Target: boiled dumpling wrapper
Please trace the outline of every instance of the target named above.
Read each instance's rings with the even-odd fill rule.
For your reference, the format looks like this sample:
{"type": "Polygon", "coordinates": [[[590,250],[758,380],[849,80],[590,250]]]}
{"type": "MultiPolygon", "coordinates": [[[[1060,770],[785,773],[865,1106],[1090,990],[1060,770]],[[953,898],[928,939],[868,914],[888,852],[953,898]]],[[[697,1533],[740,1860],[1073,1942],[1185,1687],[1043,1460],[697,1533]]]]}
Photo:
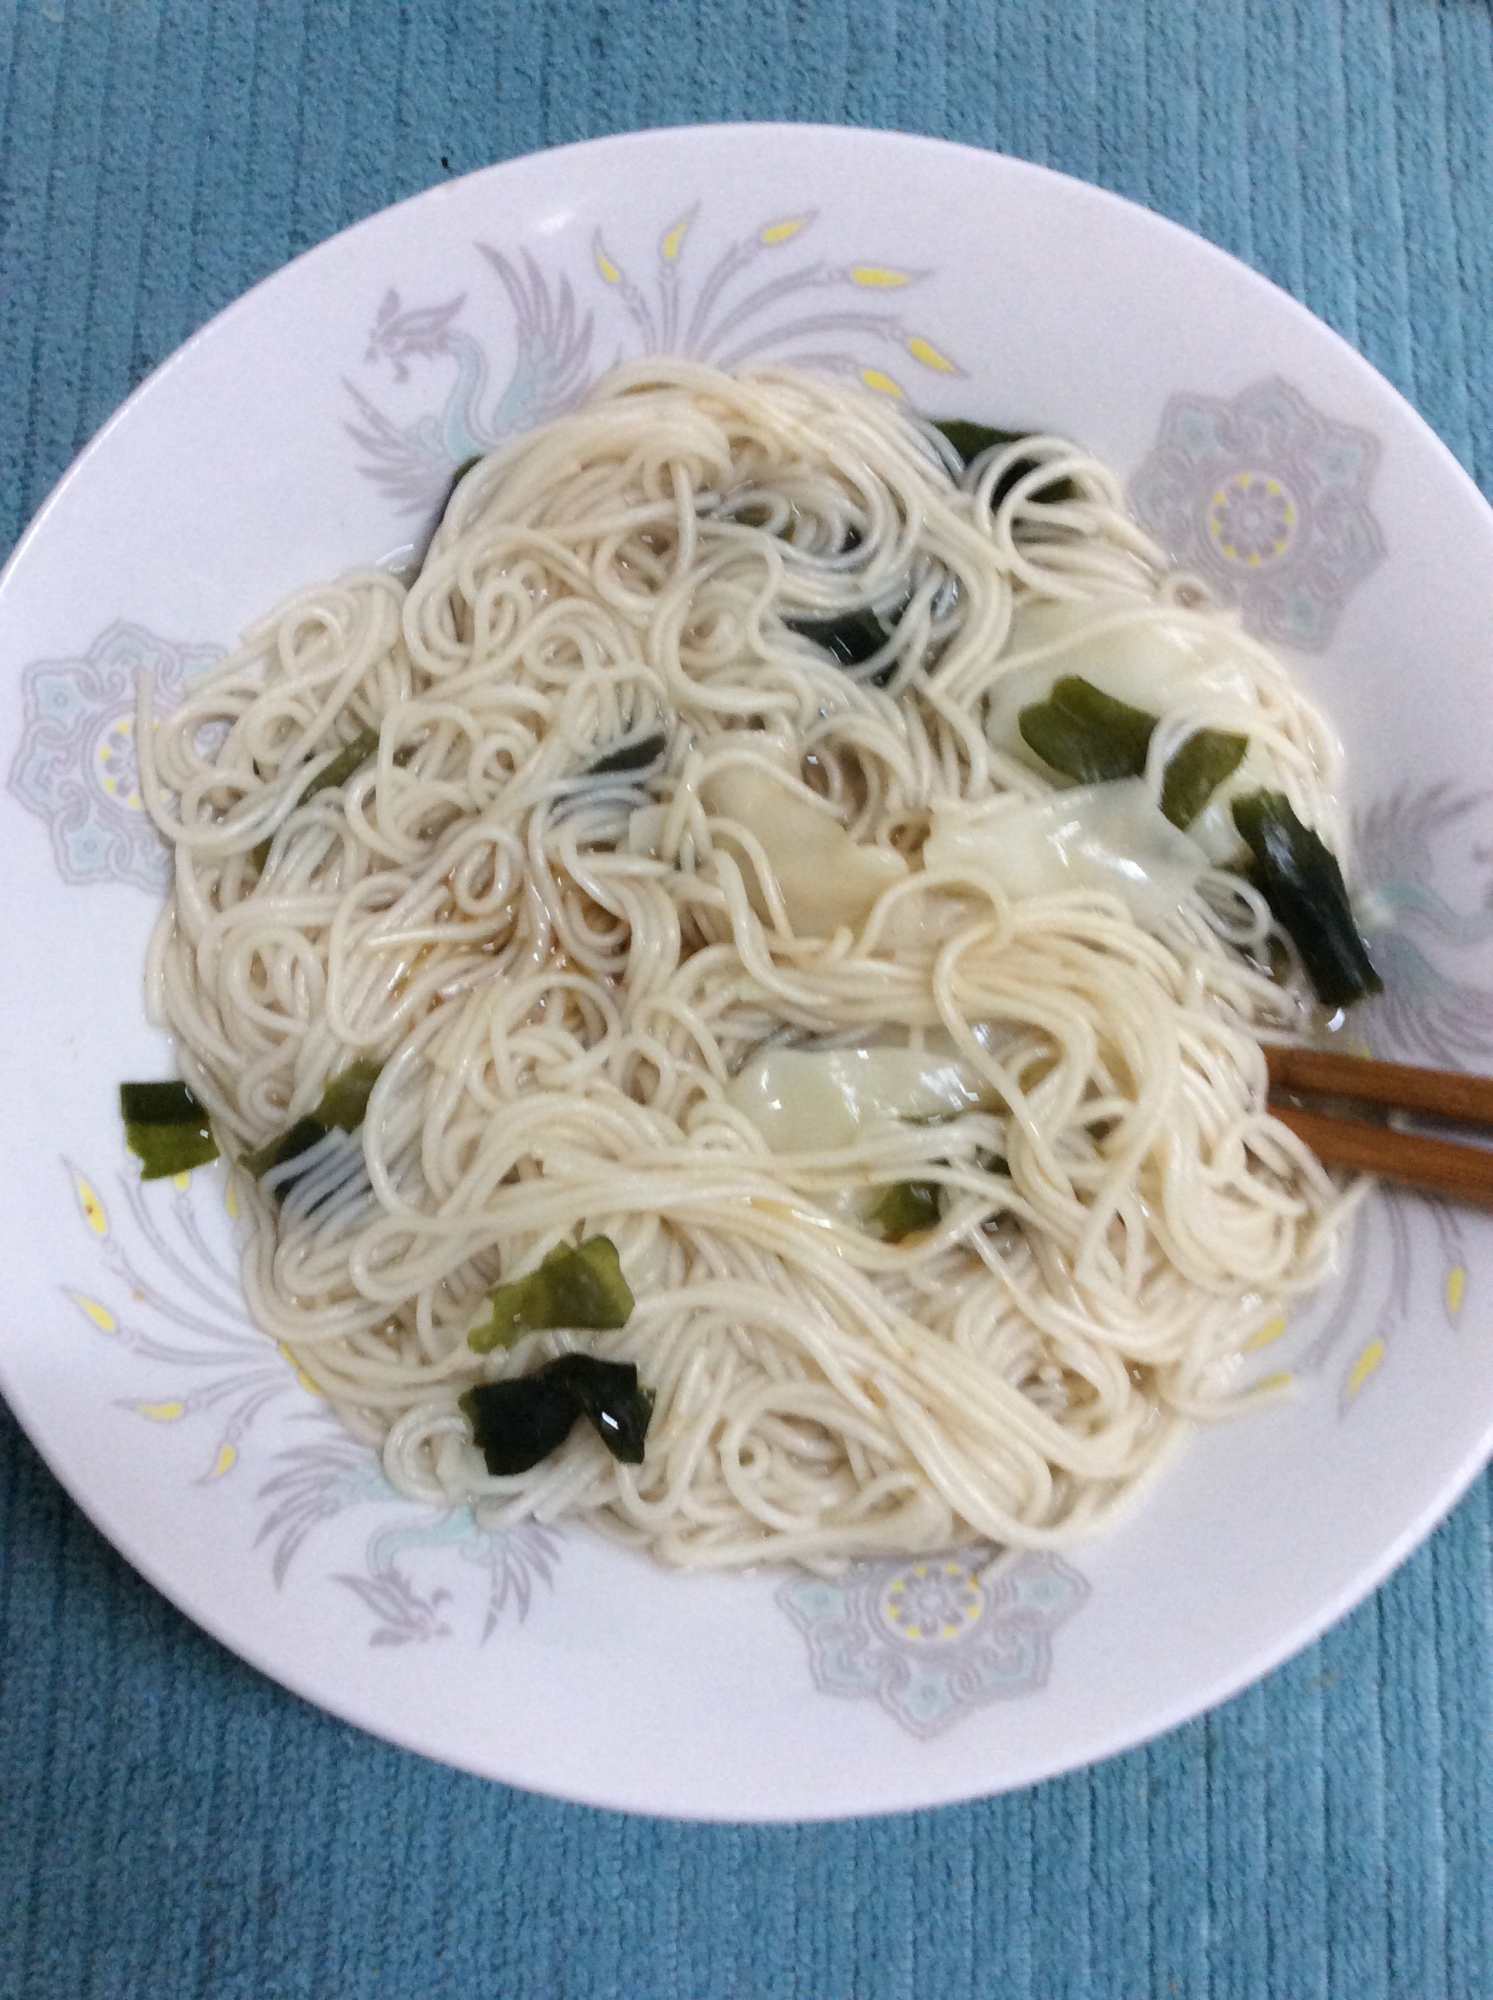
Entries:
{"type": "Polygon", "coordinates": [[[1121,897],[1138,923],[1155,932],[1173,923],[1185,898],[1211,863],[1203,847],[1165,818],[1139,778],[1065,790],[1039,802],[998,801],[989,806],[949,805],[936,808],[923,850],[924,869],[992,881],[1011,899],[1048,897],[1076,891],[1103,891],[1121,897]]]}

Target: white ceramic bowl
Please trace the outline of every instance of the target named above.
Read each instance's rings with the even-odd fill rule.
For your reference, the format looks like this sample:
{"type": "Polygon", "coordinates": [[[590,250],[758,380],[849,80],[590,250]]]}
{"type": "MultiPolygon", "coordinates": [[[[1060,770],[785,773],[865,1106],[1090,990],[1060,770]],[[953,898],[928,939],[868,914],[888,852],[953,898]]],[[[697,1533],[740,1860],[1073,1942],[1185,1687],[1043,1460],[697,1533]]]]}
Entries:
{"type": "Polygon", "coordinates": [[[1490,1223],[1411,1197],[1377,1197],[1360,1225],[1342,1286],[1283,1332],[1259,1365],[1291,1370],[1297,1393],[1267,1413],[1194,1438],[1118,1525],[1063,1558],[1026,1557],[984,1591],[966,1562],[864,1565],[845,1578],[672,1576],[577,1529],[489,1536],[398,1499],[241,1308],[221,1168],[143,1187],[121,1143],[115,1085],[168,1067],[139,1002],[141,956],[165,867],[135,792],[129,702],[140,663],[178,687],[291,587],[394,552],[420,536],[456,462],[565,404],[615,358],[666,346],[727,365],[762,354],[848,372],[930,411],[1067,430],[1123,470],[1142,516],[1267,638],[1290,652],[1347,737],[1364,865],[1384,918],[1375,944],[1391,990],[1366,1021],[1382,1052],[1477,1067],[1493,1058],[1485,746],[1493,734],[1493,516],[1406,403],[1342,342],[1284,295],[1201,241],[1110,195],[1013,161],[910,136],[757,125],[638,134],[517,161],[436,189],[356,227],[279,272],[199,333],[124,406],[48,500],[0,583],[3,924],[6,1273],[0,1379],[23,1423],[79,1503],[143,1573],[233,1650],[332,1712],[451,1763],[565,1797],[663,1813],[765,1819],[905,1808],[1009,1788],[1119,1749],[1213,1704],[1301,1645],[1371,1589],[1447,1508],[1481,1464],[1493,1434],[1490,1223]]]}

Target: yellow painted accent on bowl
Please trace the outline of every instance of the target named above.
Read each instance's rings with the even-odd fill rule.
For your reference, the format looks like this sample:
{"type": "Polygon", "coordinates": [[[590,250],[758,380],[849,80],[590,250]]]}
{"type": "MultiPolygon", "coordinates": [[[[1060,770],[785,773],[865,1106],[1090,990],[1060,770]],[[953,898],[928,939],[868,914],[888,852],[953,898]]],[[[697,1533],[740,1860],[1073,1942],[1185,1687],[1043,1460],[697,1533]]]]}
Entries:
{"type": "Polygon", "coordinates": [[[180,1399],[156,1403],[137,1403],[133,1406],[137,1413],[157,1422],[170,1422],[179,1419],[184,1413],[185,1405],[180,1399]]]}
{"type": "Polygon", "coordinates": [[[1365,1346],[1358,1356],[1348,1374],[1345,1385],[1345,1395],[1350,1398],[1357,1393],[1382,1360],[1385,1350],[1385,1342],[1377,1337],[1365,1346]]]}
{"type": "Polygon", "coordinates": [[[899,288],[909,283],[909,274],[893,268],[867,264],[851,266],[849,273],[850,281],[859,286],[878,289],[899,288]]]}
{"type": "Polygon", "coordinates": [[[676,261],[692,218],[693,212],[671,226],[662,239],[661,254],[664,260],[668,262],[676,261]]]}
{"type": "Polygon", "coordinates": [[[231,1174],[225,1185],[224,1203],[225,1211],[231,1220],[237,1220],[239,1209],[235,1186],[231,1174]]]}
{"type": "Polygon", "coordinates": [[[75,1189],[84,1217],[94,1234],[100,1237],[107,1236],[109,1227],[107,1214],[101,1201],[93,1187],[81,1174],[74,1170],[73,1176],[75,1189]]]}
{"type": "Polygon", "coordinates": [[[117,1321],[111,1311],[101,1303],[83,1294],[74,1292],[71,1295],[76,1303],[92,1322],[104,1332],[111,1333],[116,1329],[117,1321]]]}
{"type": "Polygon", "coordinates": [[[1264,1323],[1243,1345],[1243,1351],[1254,1351],[1264,1347],[1281,1337],[1287,1329],[1287,1318],[1283,1315],[1277,1315],[1264,1323]]]}
{"type": "Polygon", "coordinates": [[[867,386],[881,393],[887,394],[899,400],[904,400],[904,392],[896,381],[882,371],[874,368],[866,368],[861,371],[862,379],[867,386]]]}
{"type": "Polygon", "coordinates": [[[190,1170],[186,1170],[172,1176],[174,1186],[180,1191],[185,1191],[189,1185],[190,1175],[190,1170]]]}
{"type": "Polygon", "coordinates": [[[613,285],[620,283],[622,276],[621,270],[611,259],[602,245],[598,241],[594,251],[595,260],[599,273],[606,282],[613,285]]]}
{"type": "Polygon", "coordinates": [[[1454,1265],[1448,1270],[1445,1288],[1445,1293],[1448,1312],[1455,1318],[1460,1312],[1465,1296],[1467,1273],[1463,1265],[1454,1265]]]}
{"type": "Polygon", "coordinates": [[[1289,1371],[1279,1371],[1264,1378],[1254,1386],[1258,1390],[1278,1391],[1290,1386],[1293,1377],[1289,1371]]]}
{"type": "Polygon", "coordinates": [[[208,1477],[213,1480],[220,1479],[231,1469],[236,1460],[237,1454],[236,1449],[231,1443],[225,1442],[221,1446],[208,1477]]]}
{"type": "Polygon", "coordinates": [[[324,1393],[305,1370],[300,1367],[292,1350],[286,1342],[280,1340],[277,1344],[278,1352],[291,1366],[301,1387],[314,1396],[321,1397],[324,1393]]]}
{"type": "Polygon", "coordinates": [[[914,358],[930,368],[943,373],[954,374],[959,372],[957,366],[922,336],[914,335],[907,340],[907,348],[914,358]]]}
{"type": "Polygon", "coordinates": [[[759,231],[759,239],[765,246],[774,247],[787,241],[798,234],[810,219],[808,213],[766,225],[759,231]]]}

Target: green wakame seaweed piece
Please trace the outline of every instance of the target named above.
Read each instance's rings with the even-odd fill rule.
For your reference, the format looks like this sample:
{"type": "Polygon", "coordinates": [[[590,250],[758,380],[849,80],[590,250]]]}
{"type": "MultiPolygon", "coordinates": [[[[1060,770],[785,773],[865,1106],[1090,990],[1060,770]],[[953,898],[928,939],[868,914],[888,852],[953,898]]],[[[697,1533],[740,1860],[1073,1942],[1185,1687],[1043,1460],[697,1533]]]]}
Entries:
{"type": "Polygon", "coordinates": [[[596,1235],[577,1246],[562,1244],[552,1249],[536,1269],[519,1278],[500,1284],[491,1292],[489,1318],[469,1332],[468,1344],[475,1352],[486,1353],[499,1346],[510,1346],[525,1333],[558,1328],[605,1330],[626,1325],[635,1302],[624,1278],[615,1246],[607,1236],[596,1235]]]}
{"type": "Polygon", "coordinates": [[[941,1217],[940,1186],[934,1182],[910,1180],[889,1185],[871,1213],[871,1220],[880,1226],[886,1240],[895,1243],[912,1234],[935,1227],[941,1217]]]}
{"type": "Polygon", "coordinates": [[[142,1124],[154,1126],[180,1125],[203,1126],[207,1124],[207,1112],[186,1082],[174,1080],[124,1083],[119,1086],[120,1113],[127,1124],[142,1124]]]}
{"type": "MultiPolygon", "coordinates": [[[[1062,676],[1054,684],[1046,700],[1021,709],[1017,723],[1025,743],[1052,768],[1084,785],[1142,775],[1158,718],[1108,694],[1081,676],[1062,676]]],[[[1201,812],[1215,788],[1237,768],[1249,745],[1247,736],[1206,728],[1185,739],[1166,767],[1160,804],[1165,817],[1184,829],[1201,812]]]]}
{"type": "Polygon", "coordinates": [[[950,418],[934,421],[934,426],[954,448],[966,466],[990,449],[1018,443],[1031,432],[994,427],[974,420],[950,418]]]}
{"type": "Polygon", "coordinates": [[[149,1180],[174,1176],[217,1158],[219,1153],[205,1108],[184,1082],[176,1080],[160,1082],[129,1082],[118,1087],[127,1147],[142,1161],[142,1178],[149,1180]]]}
{"type": "MultiPolygon", "coordinates": [[[[1002,429],[971,420],[952,418],[935,421],[934,425],[955,449],[966,468],[989,449],[1013,445],[1036,432],[1002,429]]],[[[1035,458],[1016,459],[1003,474],[990,495],[992,511],[999,507],[1019,479],[1034,469],[1038,462],[1035,458]]],[[[1071,501],[1080,497],[1076,483],[1067,477],[1062,477],[1035,491],[1033,498],[1051,504],[1071,501]]]]}
{"type": "Polygon", "coordinates": [[[1103,692],[1083,677],[1070,675],[1056,680],[1045,701],[1022,708],[1017,721],[1023,740],[1049,766],[1081,784],[1099,783],[1142,774],[1157,718],[1103,692]]]}
{"type": "Polygon", "coordinates": [[[591,777],[644,769],[654,764],[667,748],[668,736],[662,731],[622,743],[617,748],[594,761],[588,768],[587,775],[591,777]]]}
{"type": "Polygon", "coordinates": [[[240,1164],[258,1179],[319,1143],[333,1127],[351,1132],[363,1122],[369,1098],[383,1065],[361,1057],[328,1080],[315,1111],[296,1120],[284,1133],[272,1138],[251,1153],[241,1156],[240,1164]]]}
{"type": "Polygon", "coordinates": [[[1318,834],[1299,819],[1284,792],[1262,790],[1233,801],[1233,819],[1253,858],[1252,876],[1278,922],[1294,942],[1319,998],[1328,1006],[1343,1007],[1383,989],[1354,918],[1340,865],[1318,834]]]}
{"type": "MultiPolygon", "coordinates": [[[[826,618],[792,617],[783,619],[786,628],[827,652],[838,664],[848,668],[862,667],[887,645],[893,634],[870,607],[864,605],[826,618]]],[[[877,688],[886,686],[896,672],[898,662],[892,659],[864,679],[877,688]]]]}
{"type": "Polygon", "coordinates": [[[381,1072],[382,1064],[369,1058],[359,1058],[328,1080],[313,1116],[325,1127],[352,1131],[362,1124],[373,1088],[381,1072]]]}
{"type": "Polygon", "coordinates": [[[342,786],[377,752],[379,745],[379,732],[365,728],[358,732],[302,790],[297,803],[302,803],[324,790],[342,786]]]}
{"type": "Polygon", "coordinates": [[[304,1153],[326,1136],[328,1128],[312,1115],[306,1115],[296,1121],[283,1133],[271,1139],[252,1152],[241,1156],[240,1163],[256,1178],[262,1178],[275,1168],[304,1153]]]}
{"type": "MultiPolygon", "coordinates": [[[[343,785],[378,751],[380,733],[365,727],[341,749],[320,772],[303,787],[296,800],[297,807],[322,791],[343,785]]],[[[249,857],[262,875],[270,853],[271,839],[267,838],[256,845],[249,857]]]]}
{"type": "Polygon", "coordinates": [[[1205,807],[1214,790],[1238,767],[1248,748],[1247,735],[1205,728],[1192,734],[1173,755],[1165,770],[1160,804],[1164,815],[1175,825],[1185,830],[1205,807]]]}
{"type": "Polygon", "coordinates": [[[570,1353],[550,1363],[544,1373],[569,1393],[614,1457],[621,1463],[638,1464],[643,1462],[645,1437],[654,1404],[654,1391],[640,1387],[635,1364],[606,1361],[583,1353],[570,1353]]]}
{"type": "Polygon", "coordinates": [[[460,1396],[457,1404],[472,1426],[474,1441],[483,1453],[488,1473],[497,1477],[515,1476],[540,1462],[566,1440],[581,1411],[563,1384],[550,1381],[542,1370],[531,1376],[478,1385],[460,1396]]]}
{"type": "Polygon", "coordinates": [[[474,1442],[483,1453],[488,1472],[495,1477],[514,1476],[540,1462],[566,1440],[577,1418],[585,1415],[619,1463],[641,1464],[654,1401],[652,1391],[639,1386],[636,1366],[574,1352],[560,1357],[527,1376],[478,1385],[459,1398],[459,1407],[472,1425],[474,1442]]]}

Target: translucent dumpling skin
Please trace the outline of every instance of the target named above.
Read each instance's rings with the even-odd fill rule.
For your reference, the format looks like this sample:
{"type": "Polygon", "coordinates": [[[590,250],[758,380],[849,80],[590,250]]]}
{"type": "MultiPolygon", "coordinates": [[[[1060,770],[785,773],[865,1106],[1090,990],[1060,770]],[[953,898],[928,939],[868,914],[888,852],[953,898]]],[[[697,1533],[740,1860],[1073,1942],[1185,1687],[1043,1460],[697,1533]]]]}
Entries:
{"type": "Polygon", "coordinates": [[[1040,802],[999,802],[993,808],[951,804],[936,809],[922,855],[926,870],[967,873],[995,882],[1014,899],[1099,890],[1120,896],[1138,922],[1153,930],[1165,929],[1210,861],[1198,843],[1167,821],[1139,778],[1069,789],[1040,802]]]}

